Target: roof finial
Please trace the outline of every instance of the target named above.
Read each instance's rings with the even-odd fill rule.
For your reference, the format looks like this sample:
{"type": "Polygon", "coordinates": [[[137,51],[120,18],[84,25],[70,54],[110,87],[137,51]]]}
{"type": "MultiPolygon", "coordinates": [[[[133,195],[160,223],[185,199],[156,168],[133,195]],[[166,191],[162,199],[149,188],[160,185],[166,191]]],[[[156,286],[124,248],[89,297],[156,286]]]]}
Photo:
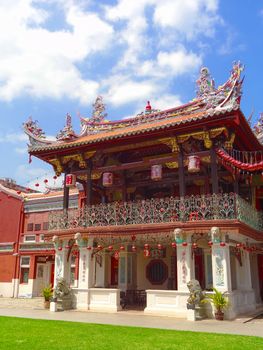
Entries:
{"type": "Polygon", "coordinates": [[[215,86],[214,81],[211,76],[209,71],[207,67],[202,67],[200,71],[200,75],[197,81],[196,80],[197,86],[197,97],[200,98],[201,98],[215,90],[215,86]]]}
{"type": "Polygon", "coordinates": [[[97,123],[99,123],[103,121],[107,115],[107,113],[104,113],[105,109],[105,103],[104,105],[102,96],[98,96],[95,101],[93,105],[93,109],[92,116],[90,119],[90,121],[97,123]]]}

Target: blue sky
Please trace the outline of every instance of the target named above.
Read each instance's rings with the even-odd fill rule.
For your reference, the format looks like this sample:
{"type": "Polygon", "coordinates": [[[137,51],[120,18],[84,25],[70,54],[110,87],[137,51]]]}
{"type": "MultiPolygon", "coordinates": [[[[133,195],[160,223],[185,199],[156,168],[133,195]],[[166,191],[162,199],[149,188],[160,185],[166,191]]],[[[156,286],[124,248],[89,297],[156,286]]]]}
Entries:
{"type": "Polygon", "coordinates": [[[30,116],[37,120],[47,135],[55,135],[64,126],[66,113],[71,113],[75,130],[79,131],[79,112],[82,116],[89,117],[92,109],[92,105],[97,95],[102,95],[107,106],[108,119],[112,120],[134,115],[143,110],[149,98],[153,108],[162,109],[169,108],[188,101],[195,97],[195,83],[201,66],[208,66],[217,86],[221,84],[227,79],[233,60],[241,60],[245,65],[242,109],[247,117],[254,110],[253,123],[263,110],[262,91],[261,85],[263,80],[262,66],[263,58],[262,34],[263,30],[263,1],[233,0],[104,0],[0,0],[0,156],[1,160],[0,177],[11,177],[21,184],[33,186],[36,181],[42,183],[44,178],[52,175],[52,168],[34,158],[32,163],[28,165],[27,140],[22,130],[22,124],[30,116]]]}

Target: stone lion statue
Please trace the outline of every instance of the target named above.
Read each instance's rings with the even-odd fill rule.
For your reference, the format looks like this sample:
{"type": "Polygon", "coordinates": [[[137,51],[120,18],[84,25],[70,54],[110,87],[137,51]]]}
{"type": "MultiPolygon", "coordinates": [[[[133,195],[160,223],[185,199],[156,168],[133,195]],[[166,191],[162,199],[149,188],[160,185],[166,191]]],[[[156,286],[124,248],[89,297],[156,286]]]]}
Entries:
{"type": "Polygon", "coordinates": [[[190,309],[195,309],[196,306],[199,305],[200,301],[204,298],[204,293],[201,288],[200,284],[198,280],[192,279],[187,284],[188,290],[189,288],[190,295],[187,300],[187,308],[190,309]]]}
{"type": "Polygon", "coordinates": [[[57,298],[61,298],[65,297],[70,296],[71,292],[71,290],[68,286],[66,281],[65,278],[61,277],[60,277],[57,282],[56,288],[54,290],[54,297],[57,298]]]}

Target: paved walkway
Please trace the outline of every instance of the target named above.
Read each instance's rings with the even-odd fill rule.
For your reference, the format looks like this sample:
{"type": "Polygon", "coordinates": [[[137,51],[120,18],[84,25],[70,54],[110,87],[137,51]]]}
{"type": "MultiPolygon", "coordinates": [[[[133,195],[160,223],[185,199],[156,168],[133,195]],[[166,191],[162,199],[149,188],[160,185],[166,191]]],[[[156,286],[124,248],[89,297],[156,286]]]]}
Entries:
{"type": "MultiPolygon", "coordinates": [[[[103,313],[87,311],[83,312],[74,310],[59,312],[51,312],[43,308],[43,298],[25,299],[16,299],[0,298],[0,315],[38,319],[71,321],[87,323],[106,324],[154,328],[191,331],[220,333],[244,335],[257,336],[263,337],[263,319],[253,319],[247,316],[241,317],[233,321],[218,321],[206,319],[205,320],[193,322],[173,317],[152,316],[146,315],[138,311],[121,311],[117,313],[103,313]]],[[[256,313],[259,314],[260,310],[256,313]]]]}

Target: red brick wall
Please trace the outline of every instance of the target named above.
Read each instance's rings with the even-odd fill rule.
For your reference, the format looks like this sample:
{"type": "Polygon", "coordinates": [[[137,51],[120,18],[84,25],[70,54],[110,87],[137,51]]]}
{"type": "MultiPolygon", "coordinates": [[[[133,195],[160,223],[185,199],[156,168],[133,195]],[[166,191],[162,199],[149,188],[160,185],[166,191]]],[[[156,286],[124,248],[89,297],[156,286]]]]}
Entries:
{"type": "Polygon", "coordinates": [[[0,254],[0,282],[11,282],[14,277],[15,269],[15,265],[16,259],[14,256],[10,255],[4,255],[0,254]]]}

